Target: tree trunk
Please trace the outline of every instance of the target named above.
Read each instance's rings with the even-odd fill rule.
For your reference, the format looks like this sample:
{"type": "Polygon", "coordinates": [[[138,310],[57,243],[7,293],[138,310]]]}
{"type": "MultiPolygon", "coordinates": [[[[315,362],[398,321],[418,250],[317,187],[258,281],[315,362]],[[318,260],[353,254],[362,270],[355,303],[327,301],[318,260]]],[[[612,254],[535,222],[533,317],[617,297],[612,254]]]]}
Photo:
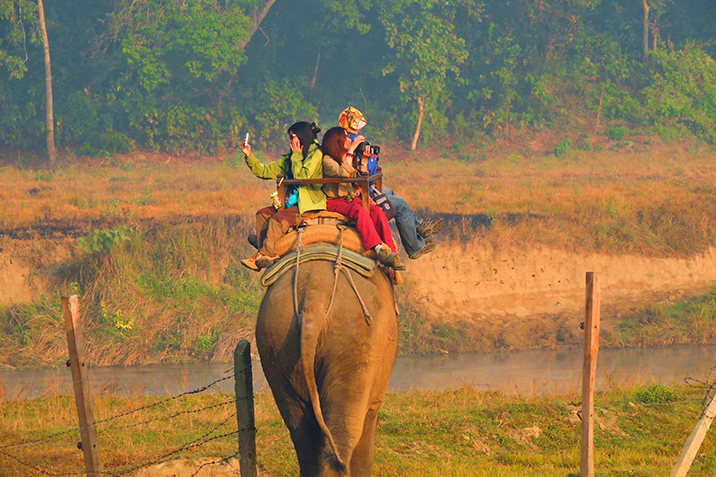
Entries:
{"type": "Polygon", "coordinates": [[[648,4],[648,0],[642,0],[643,6],[644,15],[643,22],[643,45],[642,60],[645,62],[647,59],[648,53],[649,33],[650,29],[649,14],[650,8],[648,4]]]}
{"type": "Polygon", "coordinates": [[[422,123],[424,112],[424,105],[422,97],[418,97],[417,100],[419,107],[419,113],[417,125],[411,146],[411,151],[416,150],[421,130],[422,123]]]}
{"type": "Polygon", "coordinates": [[[244,49],[258,29],[276,0],[268,0],[261,11],[257,9],[253,10],[251,14],[252,26],[248,36],[237,45],[237,48],[241,50],[244,49]]]}
{"type": "Polygon", "coordinates": [[[597,116],[594,130],[594,134],[596,134],[598,130],[600,123],[602,111],[603,101],[605,94],[606,86],[607,85],[603,84],[603,87],[599,102],[598,108],[598,112],[597,116]]]}
{"type": "Polygon", "coordinates": [[[309,103],[312,103],[312,99],[313,91],[314,90],[317,79],[317,73],[318,73],[321,54],[321,47],[319,46],[316,63],[313,77],[310,88],[309,95],[309,103]]]}
{"type": "Polygon", "coordinates": [[[43,0],[38,0],[38,6],[39,20],[44,50],[45,71],[46,93],[46,135],[48,156],[50,165],[54,166],[56,162],[56,149],[54,135],[53,101],[51,68],[49,44],[45,19],[43,0]]]}
{"type": "Polygon", "coordinates": [[[653,52],[656,52],[658,47],[659,30],[659,26],[655,21],[653,25],[652,26],[652,33],[653,43],[652,48],[653,52]]]}

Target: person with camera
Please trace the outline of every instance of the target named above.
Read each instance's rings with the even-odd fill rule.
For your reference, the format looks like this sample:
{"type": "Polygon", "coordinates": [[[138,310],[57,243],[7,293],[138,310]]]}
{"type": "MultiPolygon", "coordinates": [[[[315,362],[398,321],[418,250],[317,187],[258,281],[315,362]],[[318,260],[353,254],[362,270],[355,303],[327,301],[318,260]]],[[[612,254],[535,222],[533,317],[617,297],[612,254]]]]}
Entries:
{"type": "MultiPolygon", "coordinates": [[[[360,193],[368,193],[349,183],[338,184],[323,184],[323,190],[328,198],[326,206],[327,211],[340,213],[354,220],[365,250],[375,250],[379,262],[396,270],[405,270],[405,265],[400,261],[390,227],[386,216],[382,209],[374,204],[370,204],[370,212],[363,207],[360,193]]],[[[323,157],[323,177],[357,177],[358,171],[354,162],[354,154],[356,147],[366,140],[361,136],[352,139],[348,136],[347,131],[340,127],[334,127],[327,131],[322,141],[323,157]]]]}
{"type": "MultiPolygon", "coordinates": [[[[391,188],[383,186],[381,191],[390,202],[396,212],[395,221],[404,248],[411,259],[416,259],[436,249],[436,241],[426,239],[442,230],[444,219],[430,220],[420,219],[413,211],[406,199],[396,194],[391,188]]],[[[341,112],[339,119],[339,126],[343,128],[348,132],[351,139],[362,138],[362,144],[356,145],[357,156],[361,157],[368,173],[372,175],[378,170],[378,155],[380,151],[379,146],[371,145],[365,141],[364,137],[358,135],[360,130],[367,125],[365,118],[359,110],[353,107],[349,107],[341,112]],[[362,150],[364,155],[359,156],[362,150]]],[[[371,187],[371,197],[377,192],[371,187]]]]}
{"type": "MultiPolygon", "coordinates": [[[[245,266],[254,271],[269,267],[278,257],[275,249],[277,241],[293,226],[298,222],[298,216],[307,211],[326,210],[326,197],[319,184],[297,186],[287,186],[285,203],[283,209],[279,210],[273,205],[260,209],[256,214],[256,238],[257,254],[240,262],[245,266]]],[[[287,179],[322,179],[322,163],[323,155],[317,140],[317,135],[321,130],[317,123],[301,122],[294,123],[287,131],[289,139],[290,152],[281,156],[278,161],[263,163],[253,155],[251,146],[246,140],[241,149],[244,154],[246,162],[254,175],[262,179],[276,179],[278,175],[282,175],[287,179]]]]}

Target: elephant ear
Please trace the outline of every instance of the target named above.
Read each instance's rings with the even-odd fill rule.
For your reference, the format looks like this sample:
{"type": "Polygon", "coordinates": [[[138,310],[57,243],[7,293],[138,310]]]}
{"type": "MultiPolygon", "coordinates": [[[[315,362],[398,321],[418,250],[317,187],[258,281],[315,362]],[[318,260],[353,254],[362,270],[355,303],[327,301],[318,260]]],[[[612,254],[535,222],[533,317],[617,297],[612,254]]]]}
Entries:
{"type": "Polygon", "coordinates": [[[343,473],[347,472],[347,466],[339,457],[337,447],[330,431],[325,422],[321,408],[317,385],[315,377],[315,358],[318,341],[327,320],[325,301],[325,292],[309,289],[304,296],[299,312],[298,318],[301,328],[301,338],[300,342],[302,366],[304,371],[304,378],[309,391],[312,407],[317,421],[328,443],[328,453],[327,457],[336,471],[343,473]]]}

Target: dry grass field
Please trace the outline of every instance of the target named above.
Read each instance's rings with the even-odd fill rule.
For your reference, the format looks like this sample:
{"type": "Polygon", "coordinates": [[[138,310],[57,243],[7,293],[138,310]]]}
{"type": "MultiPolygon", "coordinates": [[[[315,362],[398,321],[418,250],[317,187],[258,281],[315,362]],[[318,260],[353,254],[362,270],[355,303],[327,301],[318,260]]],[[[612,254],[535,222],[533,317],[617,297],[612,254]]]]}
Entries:
{"type": "MultiPolygon", "coordinates": [[[[57,296],[77,292],[87,321],[91,360],[98,365],[227,360],[237,340],[252,335],[254,317],[263,291],[255,275],[243,269],[237,261],[253,252],[245,239],[253,227],[253,211],[267,204],[275,184],[254,178],[241,159],[227,153],[216,158],[178,158],[159,153],[139,152],[105,158],[65,158],[54,171],[45,169],[38,162],[15,155],[0,162],[0,361],[5,366],[44,366],[62,363],[65,349],[57,296]]],[[[528,142],[480,144],[459,141],[414,153],[386,145],[381,161],[386,184],[407,198],[422,216],[447,219],[437,252],[408,264],[415,274],[397,294],[402,308],[401,352],[408,353],[565,345],[575,345],[579,340],[572,315],[550,310],[528,321],[490,321],[489,307],[475,319],[453,296],[462,293],[457,287],[448,298],[458,304],[451,308],[438,299],[431,306],[429,276],[443,287],[451,276],[442,270],[483,249],[488,272],[498,256],[501,262],[541,249],[558,250],[566,262],[595,253],[619,263],[620,257],[642,258],[660,268],[660,260],[670,260],[670,274],[688,273],[711,248],[716,231],[716,149],[696,142],[661,144],[651,138],[631,137],[624,141],[598,144],[590,151],[572,149],[559,155],[528,142]],[[537,335],[533,330],[549,322],[548,331],[537,335]],[[503,327],[511,327],[510,336],[504,336],[503,327]]],[[[604,345],[623,346],[712,341],[716,335],[716,312],[705,275],[684,291],[680,283],[665,303],[628,303],[614,312],[613,333],[605,337],[604,345]]],[[[533,263],[549,263],[549,254],[533,263]]],[[[570,298],[576,309],[581,298],[570,298]]],[[[627,262],[615,270],[630,270],[627,262]]],[[[502,302],[516,300],[507,293],[502,302]]]]}

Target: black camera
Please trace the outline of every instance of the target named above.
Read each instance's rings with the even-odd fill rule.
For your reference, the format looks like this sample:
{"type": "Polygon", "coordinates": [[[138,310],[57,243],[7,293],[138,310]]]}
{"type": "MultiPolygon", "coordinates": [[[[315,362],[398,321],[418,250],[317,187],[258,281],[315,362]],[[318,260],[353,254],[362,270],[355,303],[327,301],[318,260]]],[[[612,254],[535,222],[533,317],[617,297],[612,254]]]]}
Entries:
{"type": "Polygon", "coordinates": [[[372,149],[372,153],[377,157],[380,153],[380,146],[376,145],[372,145],[369,143],[364,141],[357,146],[354,152],[354,168],[357,169],[364,155],[366,147],[370,147],[372,149]]]}

